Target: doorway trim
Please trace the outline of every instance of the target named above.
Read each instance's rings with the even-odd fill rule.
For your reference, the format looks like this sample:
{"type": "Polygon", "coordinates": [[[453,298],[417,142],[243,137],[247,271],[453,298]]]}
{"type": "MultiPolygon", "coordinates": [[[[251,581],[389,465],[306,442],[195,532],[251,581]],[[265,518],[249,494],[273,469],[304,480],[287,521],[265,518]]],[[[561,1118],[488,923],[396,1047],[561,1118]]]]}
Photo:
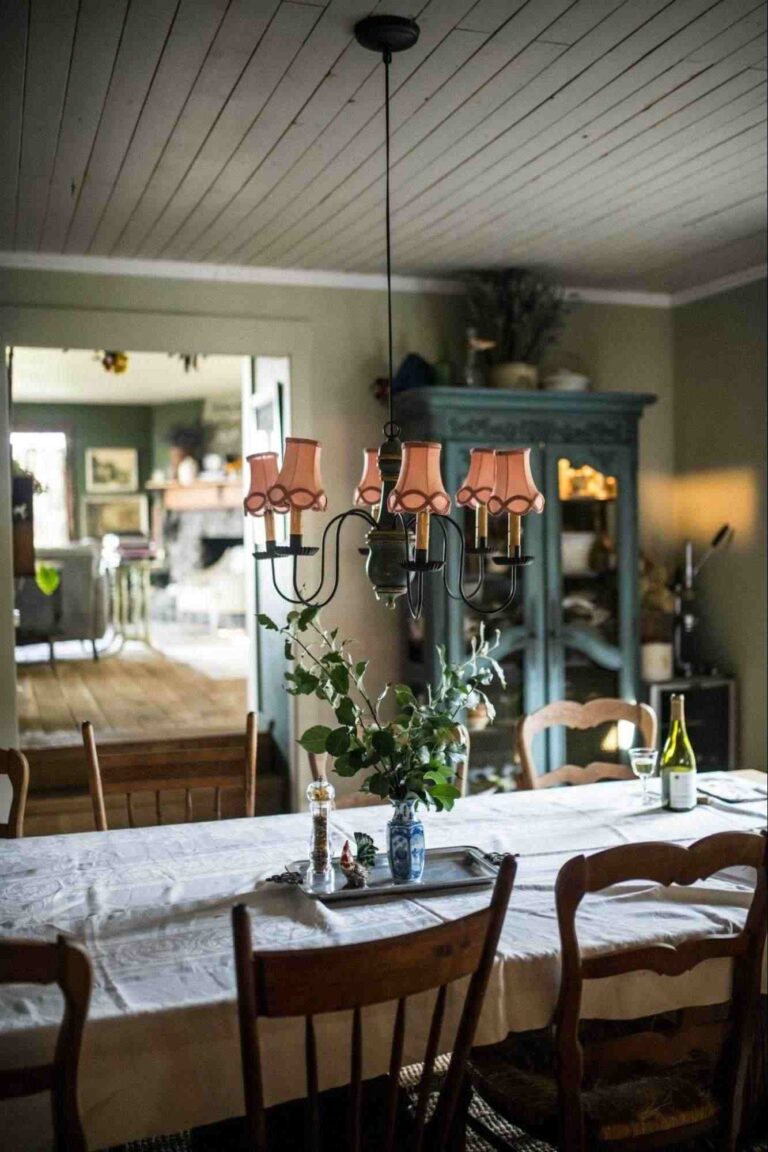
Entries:
{"type": "MultiPolygon", "coordinates": [[[[0,705],[0,746],[18,746],[17,697],[14,645],[10,462],[9,392],[4,349],[9,346],[68,348],[125,348],[129,350],[166,353],[192,349],[201,354],[218,354],[250,357],[259,355],[290,356],[292,384],[292,423],[298,435],[310,435],[314,419],[311,377],[313,326],[309,320],[253,315],[223,316],[213,313],[152,310],[148,311],[62,306],[0,306],[0,501],[0,705]]],[[[0,820],[5,806],[0,788],[0,820]]],[[[291,763],[291,775],[295,779],[296,765],[291,763]]]]}

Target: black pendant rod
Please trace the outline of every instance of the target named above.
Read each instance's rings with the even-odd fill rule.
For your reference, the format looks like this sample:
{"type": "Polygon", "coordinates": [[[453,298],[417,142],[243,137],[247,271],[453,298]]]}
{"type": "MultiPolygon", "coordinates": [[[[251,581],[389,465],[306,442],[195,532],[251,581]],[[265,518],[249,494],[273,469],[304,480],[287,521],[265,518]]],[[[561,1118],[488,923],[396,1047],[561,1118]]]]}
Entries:
{"type": "Polygon", "coordinates": [[[391,201],[390,178],[390,69],[392,54],[390,48],[385,48],[383,54],[385,81],[385,207],[386,229],[386,264],[388,327],[389,426],[386,430],[388,435],[399,435],[399,428],[394,421],[394,405],[393,382],[394,378],[393,351],[393,320],[391,271],[392,267],[391,244],[391,201]]]}

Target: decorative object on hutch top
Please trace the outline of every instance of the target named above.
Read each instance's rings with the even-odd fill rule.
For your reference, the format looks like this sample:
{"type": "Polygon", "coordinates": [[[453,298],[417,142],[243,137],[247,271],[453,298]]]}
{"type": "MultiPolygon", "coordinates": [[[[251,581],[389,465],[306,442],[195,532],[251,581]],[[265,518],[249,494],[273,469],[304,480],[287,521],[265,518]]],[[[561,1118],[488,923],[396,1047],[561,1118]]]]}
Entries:
{"type": "Polygon", "coordinates": [[[544,499],[533,481],[529,449],[482,449],[459,492],[458,500],[473,510],[477,522],[474,540],[467,545],[457,523],[450,518],[451,500],[441,476],[441,444],[437,441],[413,440],[400,444],[400,428],[394,418],[390,182],[390,68],[392,53],[410,48],[419,38],[418,24],[405,17],[378,15],[361,20],[354,28],[359,45],[382,55],[385,81],[386,263],[387,274],[389,419],[383,428],[385,439],[378,450],[365,449],[363,474],[354,494],[354,506],[332,518],[325,528],[319,549],[304,544],[303,516],[306,511],[324,510],[327,503],[320,472],[321,444],[316,440],[287,437],[281,469],[273,452],[250,455],[251,483],[244,505],[246,514],[265,518],[265,541],[254,557],[271,565],[274,588],[290,604],[321,608],[333,598],[339,586],[340,534],[348,519],[361,520],[369,529],[364,550],[367,574],[378,599],[391,608],[404,595],[413,619],[421,617],[428,574],[441,573],[446,594],[486,616],[505,611],[513,603],[518,587],[518,573],[533,560],[523,554],[521,516],[543,512],[544,499]],[[488,557],[507,575],[494,603],[480,600],[488,557]],[[304,592],[298,560],[321,552],[320,581],[312,591],[304,592]],[[497,555],[489,543],[488,514],[503,518],[508,530],[497,555]],[[275,561],[292,557],[293,575],[291,592],[281,589],[275,561]],[[276,542],[274,514],[290,515],[290,531],[288,545],[276,542]],[[447,560],[451,538],[458,547],[455,584],[452,588],[447,560]],[[332,532],[334,557],[332,580],[325,558],[332,532]],[[474,568],[471,587],[466,592],[468,557],[474,568]]]}
{"type": "Polygon", "coordinates": [[[465,276],[470,320],[476,333],[482,339],[478,348],[490,368],[490,383],[495,387],[518,389],[535,389],[539,382],[539,365],[546,351],[555,341],[568,313],[564,291],[536,273],[520,268],[474,271],[465,276]]]}
{"type": "MultiPolygon", "coordinates": [[[[507,684],[488,686],[497,714],[488,725],[473,725],[471,789],[513,783],[519,772],[514,749],[514,728],[520,716],[553,701],[568,699],[583,703],[595,698],[642,699],[639,663],[639,560],[637,483],[639,418],[655,397],[625,393],[562,393],[431,387],[397,395],[395,412],[407,436],[418,428],[427,439],[444,444],[444,474],[447,491],[457,491],[456,526],[470,545],[482,517],[471,501],[485,499],[488,485],[479,469],[484,457],[471,447],[479,442],[501,462],[508,447],[532,443],[529,459],[547,502],[545,513],[528,518],[530,550],[542,561],[519,571],[519,596],[493,620],[501,628],[501,643],[494,655],[504,669],[507,684]]],[[[423,620],[404,620],[402,679],[417,690],[436,681],[440,673],[435,645],[444,645],[448,662],[463,660],[483,618],[472,606],[450,598],[439,580],[426,585],[423,620]]],[[[540,771],[567,763],[609,762],[629,747],[630,731],[625,725],[592,732],[552,730],[537,737],[536,758],[540,771]]],[[[488,496],[488,548],[484,585],[476,597],[481,607],[493,602],[508,576],[493,557],[505,549],[506,522],[492,514],[497,502],[488,496]]],[[[480,557],[468,551],[468,579],[477,574],[480,557]]],[[[451,538],[447,561],[455,561],[459,542],[451,538]]],[[[525,458],[521,454],[515,461],[523,469],[525,458]]]]}

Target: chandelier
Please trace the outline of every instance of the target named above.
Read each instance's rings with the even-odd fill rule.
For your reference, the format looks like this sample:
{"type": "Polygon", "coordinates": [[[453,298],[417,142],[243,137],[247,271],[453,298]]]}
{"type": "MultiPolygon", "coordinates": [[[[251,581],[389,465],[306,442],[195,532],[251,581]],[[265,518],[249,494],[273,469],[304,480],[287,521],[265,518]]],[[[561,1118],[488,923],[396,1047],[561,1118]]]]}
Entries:
{"type": "Polygon", "coordinates": [[[522,551],[522,516],[543,511],[545,497],[537,490],[530,468],[530,449],[471,448],[468,474],[456,492],[456,504],[474,510],[474,539],[467,545],[462,527],[450,516],[452,502],[441,475],[441,445],[436,442],[399,440],[401,430],[394,418],[390,181],[390,66],[393,53],[413,47],[419,36],[418,24],[408,18],[380,15],[360,20],[353,31],[360,46],[382,54],[385,92],[386,250],[388,341],[389,418],[383,429],[385,439],[378,449],[364,448],[362,476],[353,496],[353,506],[330,519],[317,548],[304,544],[304,513],[326,510],[327,502],[320,471],[321,444],[313,439],[286,437],[282,467],[275,452],[256,453],[247,457],[250,473],[244,513],[264,520],[264,539],[253,555],[257,561],[271,564],[273,585],[282,599],[295,606],[322,608],[334,598],[340,583],[341,530],[349,520],[361,521],[367,526],[366,545],[358,550],[366,557],[366,573],[377,598],[391,608],[405,595],[412,618],[421,617],[426,578],[440,574],[447,594],[486,616],[506,610],[517,593],[519,570],[533,561],[522,551]],[[509,572],[509,588],[500,603],[490,607],[482,601],[487,557],[509,572]],[[301,578],[301,559],[320,552],[320,572],[317,586],[308,593],[301,578]],[[497,555],[489,542],[489,517],[506,517],[506,542],[502,553],[497,555]],[[292,560],[292,579],[288,592],[281,587],[277,568],[284,559],[292,560]],[[289,516],[288,545],[277,542],[275,516],[289,516]],[[459,547],[455,586],[448,572],[451,534],[459,547]],[[469,588],[466,568],[468,555],[477,559],[469,588]],[[333,552],[332,573],[327,552],[333,552]]]}

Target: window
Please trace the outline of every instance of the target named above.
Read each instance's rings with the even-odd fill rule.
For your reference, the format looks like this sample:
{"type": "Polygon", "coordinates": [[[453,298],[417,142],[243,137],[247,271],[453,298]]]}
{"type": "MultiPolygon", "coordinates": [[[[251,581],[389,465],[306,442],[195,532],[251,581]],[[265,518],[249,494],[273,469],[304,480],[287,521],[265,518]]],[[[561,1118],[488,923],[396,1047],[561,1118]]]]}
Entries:
{"type": "Polygon", "coordinates": [[[58,547],[69,543],[69,527],[67,481],[67,448],[66,435],[62,432],[11,432],[11,451],[13,459],[26,471],[32,473],[43,489],[34,495],[34,547],[58,547]]]}

